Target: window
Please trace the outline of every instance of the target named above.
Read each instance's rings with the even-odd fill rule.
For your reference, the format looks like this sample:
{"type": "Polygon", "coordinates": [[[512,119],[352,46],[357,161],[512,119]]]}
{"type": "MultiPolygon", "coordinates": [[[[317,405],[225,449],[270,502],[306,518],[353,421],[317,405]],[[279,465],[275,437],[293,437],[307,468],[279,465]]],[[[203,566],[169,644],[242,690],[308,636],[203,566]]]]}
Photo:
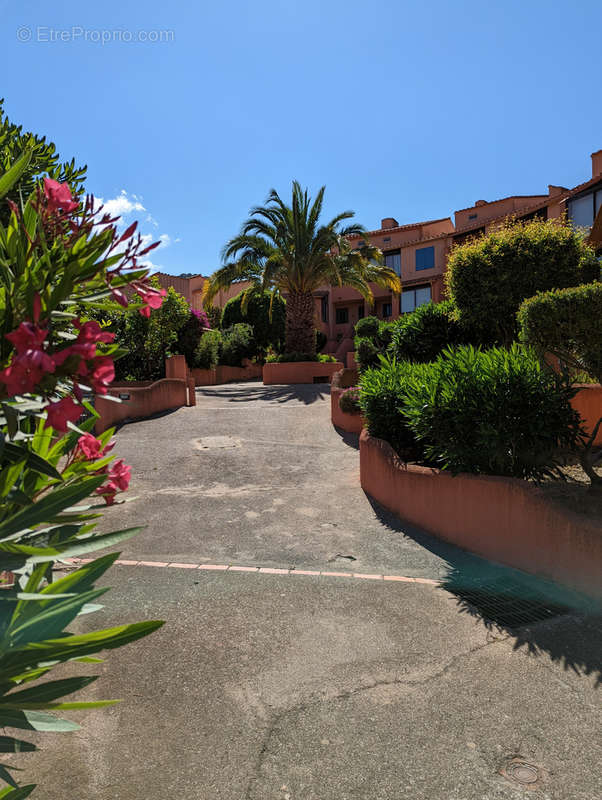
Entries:
{"type": "Polygon", "coordinates": [[[327,323],[329,320],[329,313],[328,296],[326,296],[321,298],[321,317],[323,322],[327,323]]]}
{"type": "Polygon", "coordinates": [[[478,215],[477,213],[472,213],[474,214],[470,214],[468,217],[469,220],[473,220],[477,219],[478,215]]]}
{"type": "Polygon", "coordinates": [[[337,308],[335,314],[335,324],[344,324],[348,323],[348,308],[337,308]]]}
{"type": "Polygon", "coordinates": [[[394,251],[389,251],[384,253],[384,258],[385,266],[395,271],[396,275],[401,275],[401,253],[399,249],[394,251]]]}
{"type": "Polygon", "coordinates": [[[383,240],[385,242],[389,242],[391,241],[391,237],[384,237],[383,240]]]}
{"type": "Polygon", "coordinates": [[[598,212],[602,206],[602,188],[573,200],[569,201],[569,217],[575,226],[582,227],[591,227],[598,212]]]}
{"type": "Polygon", "coordinates": [[[383,320],[392,316],[392,303],[388,302],[389,303],[383,303],[382,306],[382,314],[383,320]]]}
{"type": "Polygon", "coordinates": [[[407,313],[413,311],[418,307],[431,301],[431,287],[430,285],[408,288],[404,288],[401,296],[400,305],[400,309],[401,313],[407,313]]]}
{"type": "Polygon", "coordinates": [[[365,309],[364,304],[362,304],[358,306],[358,320],[364,318],[365,314],[365,309]]]}
{"type": "Polygon", "coordinates": [[[421,248],[416,249],[416,270],[421,270],[434,268],[435,265],[434,260],[434,245],[429,247],[421,248]]]}

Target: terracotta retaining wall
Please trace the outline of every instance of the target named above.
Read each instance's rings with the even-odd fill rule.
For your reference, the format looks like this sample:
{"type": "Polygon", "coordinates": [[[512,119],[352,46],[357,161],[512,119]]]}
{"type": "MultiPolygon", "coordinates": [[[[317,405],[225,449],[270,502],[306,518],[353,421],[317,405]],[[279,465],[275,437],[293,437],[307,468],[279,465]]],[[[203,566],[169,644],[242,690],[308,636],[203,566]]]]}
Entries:
{"type": "MultiPolygon", "coordinates": [[[[602,386],[599,384],[575,384],[579,387],[579,391],[571,401],[571,404],[580,414],[585,423],[584,428],[591,434],[595,425],[602,415],[602,386]]],[[[599,429],[594,444],[602,446],[602,424],[599,429]]]]}
{"type": "Polygon", "coordinates": [[[359,368],[356,360],[354,350],[346,353],[346,366],[349,368],[359,368]]]}
{"type": "Polygon", "coordinates": [[[117,403],[97,395],[95,402],[95,409],[100,415],[94,428],[97,434],[125,419],[137,419],[146,418],[162,411],[186,406],[188,402],[188,384],[186,380],[167,378],[145,384],[125,382],[121,384],[113,384],[109,387],[108,394],[122,399],[122,403],[117,403]]]}
{"type": "Polygon", "coordinates": [[[288,384],[310,384],[319,382],[314,379],[324,379],[324,382],[330,382],[333,374],[342,369],[344,365],[340,362],[319,362],[308,361],[304,362],[266,363],[263,368],[263,385],[288,384]]]}
{"type": "Polygon", "coordinates": [[[433,469],[403,463],[387,442],[372,437],[364,430],[360,437],[360,476],[362,488],[382,505],[402,518],[447,541],[497,562],[553,580],[602,600],[602,526],[589,518],[569,511],[550,502],[537,487],[519,479],[461,474],[456,476],[433,469]]]}
{"type": "Polygon", "coordinates": [[[339,404],[340,397],[346,389],[353,386],[357,386],[358,378],[358,369],[347,368],[337,372],[332,376],[331,387],[331,422],[337,427],[347,432],[354,433],[360,433],[364,425],[364,418],[360,415],[350,414],[342,411],[339,404]]]}
{"type": "Polygon", "coordinates": [[[190,372],[194,379],[195,386],[213,385],[232,382],[244,381],[262,378],[263,370],[262,364],[249,363],[245,366],[241,367],[232,367],[223,365],[219,365],[213,369],[205,369],[193,368],[190,372]]]}

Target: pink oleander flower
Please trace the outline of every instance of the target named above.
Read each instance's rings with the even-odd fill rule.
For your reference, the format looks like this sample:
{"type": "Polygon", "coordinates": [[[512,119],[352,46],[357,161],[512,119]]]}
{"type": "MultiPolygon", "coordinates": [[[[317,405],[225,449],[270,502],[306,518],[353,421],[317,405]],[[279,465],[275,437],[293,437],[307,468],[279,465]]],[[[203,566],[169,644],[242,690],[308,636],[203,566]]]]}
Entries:
{"type": "Polygon", "coordinates": [[[28,350],[39,350],[42,346],[46,338],[48,331],[31,322],[22,322],[15,330],[8,334],[6,334],[6,338],[13,344],[18,354],[23,353],[28,350]]]}
{"type": "Polygon", "coordinates": [[[78,439],[76,450],[76,454],[84,456],[87,460],[92,461],[96,460],[100,457],[102,449],[102,443],[91,434],[90,433],[86,433],[78,439]]]}
{"type": "Polygon", "coordinates": [[[152,310],[160,308],[167,293],[165,289],[158,290],[151,287],[144,287],[136,286],[136,291],[145,304],[139,310],[142,316],[149,318],[152,310]]]}
{"type": "Polygon", "coordinates": [[[78,342],[65,348],[54,354],[52,358],[56,366],[62,366],[66,360],[72,356],[78,356],[80,359],[78,371],[80,375],[88,375],[88,370],[85,362],[94,359],[96,352],[96,346],[94,342],[78,342]]]}
{"type": "Polygon", "coordinates": [[[115,334],[103,330],[97,321],[93,320],[83,323],[78,318],[73,324],[79,331],[77,341],[81,343],[94,343],[98,342],[109,343],[113,342],[115,338],[115,334]]]}
{"type": "Polygon", "coordinates": [[[51,427],[60,432],[67,432],[68,428],[68,422],[75,423],[81,415],[83,410],[81,406],[73,401],[72,397],[65,397],[58,401],[51,403],[46,407],[47,417],[45,427],[51,427]]]}
{"type": "Polygon", "coordinates": [[[94,391],[100,394],[107,394],[107,388],[113,381],[115,377],[115,372],[113,360],[109,357],[99,357],[95,359],[93,369],[90,375],[91,383],[94,391]]]}
{"type": "Polygon", "coordinates": [[[79,203],[73,200],[70,188],[67,183],[59,183],[58,181],[45,177],[44,180],[44,193],[47,200],[49,210],[55,213],[61,211],[66,214],[73,212],[78,208],[79,203]]]}
{"type": "Polygon", "coordinates": [[[9,366],[0,372],[0,382],[4,383],[8,395],[13,396],[33,392],[36,387],[47,373],[53,373],[55,369],[54,360],[41,350],[27,350],[13,358],[9,366]]]}
{"type": "Polygon", "coordinates": [[[115,496],[118,491],[125,491],[129,486],[131,475],[131,467],[124,464],[123,459],[118,459],[112,466],[108,473],[109,481],[96,489],[96,493],[103,497],[107,505],[113,505],[115,496]]]}

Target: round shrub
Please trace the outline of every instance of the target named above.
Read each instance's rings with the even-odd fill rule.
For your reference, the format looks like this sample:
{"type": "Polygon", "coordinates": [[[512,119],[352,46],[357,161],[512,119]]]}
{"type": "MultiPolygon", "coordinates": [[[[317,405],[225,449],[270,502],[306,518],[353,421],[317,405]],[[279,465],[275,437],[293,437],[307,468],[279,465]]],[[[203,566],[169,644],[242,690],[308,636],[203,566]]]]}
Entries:
{"type": "Polygon", "coordinates": [[[376,316],[368,316],[358,320],[355,326],[355,336],[372,338],[376,337],[379,331],[380,321],[376,316]]]}
{"type": "Polygon", "coordinates": [[[570,227],[553,221],[545,222],[536,220],[525,223],[510,223],[490,234],[457,247],[452,251],[448,260],[446,276],[450,298],[458,309],[459,319],[486,339],[492,334],[495,342],[510,344],[517,336],[516,314],[522,301],[538,292],[578,285],[600,279],[600,267],[593,250],[586,244],[581,234],[570,227]]]}
{"type": "Polygon", "coordinates": [[[191,310],[188,319],[178,333],[177,345],[176,348],[178,352],[185,356],[187,364],[190,368],[194,365],[195,357],[195,353],[201,337],[205,329],[209,327],[209,321],[205,312],[195,310],[191,310]]]}
{"type": "Polygon", "coordinates": [[[229,366],[242,366],[243,359],[250,359],[255,355],[256,349],[252,325],[244,323],[238,323],[222,331],[222,347],[220,359],[220,363],[229,366]]]}
{"type": "Polygon", "coordinates": [[[541,353],[549,352],[555,355],[570,368],[576,372],[582,371],[598,382],[602,382],[602,282],[597,282],[588,285],[542,293],[525,301],[521,306],[518,315],[521,340],[533,346],[541,353]]]}
{"type": "Polygon", "coordinates": [[[355,358],[361,371],[376,366],[379,362],[379,357],[380,351],[378,347],[371,338],[363,337],[356,337],[354,345],[355,347],[355,358]]]}
{"type": "Polygon", "coordinates": [[[213,369],[218,363],[220,358],[222,346],[222,333],[218,330],[210,330],[203,333],[195,351],[194,366],[203,369],[213,369]]]}
{"type": "Polygon", "coordinates": [[[579,417],[569,404],[574,392],[560,377],[542,365],[536,353],[515,343],[510,349],[498,348],[483,351],[470,346],[445,350],[429,368],[426,379],[416,374],[408,376],[403,401],[403,413],[406,423],[422,446],[427,460],[454,473],[468,472],[538,479],[551,474],[559,463],[559,448],[573,447],[578,431],[579,417]]]}
{"type": "Polygon", "coordinates": [[[360,389],[357,387],[350,387],[343,392],[339,398],[339,408],[345,413],[356,415],[361,414],[360,397],[360,389]]]}
{"type": "Polygon", "coordinates": [[[467,343],[465,332],[453,315],[454,305],[449,301],[439,303],[430,303],[420,306],[412,312],[404,315],[394,323],[391,343],[388,349],[388,354],[395,357],[399,360],[406,360],[416,362],[429,362],[434,360],[446,346],[456,346],[467,343]]]}

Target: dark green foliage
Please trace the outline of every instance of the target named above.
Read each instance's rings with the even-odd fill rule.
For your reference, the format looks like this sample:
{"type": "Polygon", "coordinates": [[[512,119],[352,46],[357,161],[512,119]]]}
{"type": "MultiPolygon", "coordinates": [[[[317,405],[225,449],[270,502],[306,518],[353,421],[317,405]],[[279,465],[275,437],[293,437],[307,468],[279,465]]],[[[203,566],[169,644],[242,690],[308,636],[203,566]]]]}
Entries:
{"type": "Polygon", "coordinates": [[[379,364],[379,356],[385,354],[392,340],[395,323],[378,320],[376,317],[365,317],[356,323],[354,345],[357,362],[361,371],[379,364]]]}
{"type": "Polygon", "coordinates": [[[223,343],[221,331],[212,329],[203,333],[195,352],[194,366],[203,369],[212,369],[219,363],[223,343]]]}
{"type": "MultiPolygon", "coordinates": [[[[31,151],[31,157],[24,173],[6,197],[20,206],[22,200],[26,200],[42,177],[46,175],[60,182],[68,182],[74,195],[79,195],[82,191],[87,167],[76,167],[74,160],[62,163],[53,143],[47,142],[45,138],[23,131],[21,126],[14,125],[6,118],[3,108],[3,101],[0,101],[0,174],[7,172],[25,151],[31,151]]],[[[9,204],[4,201],[0,205],[0,223],[7,225],[10,212],[9,204]]]]}
{"type": "Polygon", "coordinates": [[[177,352],[185,356],[188,367],[194,366],[196,350],[204,330],[203,321],[194,313],[190,312],[187,320],[179,331],[176,346],[177,352]]]}
{"type": "Polygon", "coordinates": [[[549,352],[555,355],[572,370],[583,371],[598,382],[602,382],[602,282],[597,282],[577,287],[541,293],[527,300],[521,305],[518,315],[521,339],[534,347],[541,353],[549,352]]]}
{"type": "Polygon", "coordinates": [[[433,361],[445,347],[467,344],[469,336],[454,317],[454,305],[449,301],[438,303],[427,303],[404,315],[393,324],[392,340],[387,353],[397,359],[423,363],[433,361]]]}
{"type": "Polygon", "coordinates": [[[342,393],[339,399],[339,408],[345,413],[356,415],[361,414],[360,395],[360,391],[359,387],[350,387],[342,393]]]}
{"type": "Polygon", "coordinates": [[[242,366],[243,359],[250,359],[254,357],[257,349],[253,334],[253,329],[251,325],[244,323],[238,323],[222,331],[222,338],[223,342],[220,363],[229,366],[242,366]]]}
{"type": "Polygon", "coordinates": [[[418,446],[414,435],[401,411],[405,404],[407,387],[411,379],[416,376],[418,380],[426,380],[431,365],[415,364],[388,359],[380,356],[378,368],[367,368],[360,377],[360,404],[370,435],[388,441],[399,454],[406,458],[418,458],[422,455],[418,446]]]}
{"type": "Polygon", "coordinates": [[[516,314],[522,301],[542,291],[573,286],[598,280],[600,276],[600,266],[592,249],[586,245],[582,236],[570,227],[553,222],[536,221],[509,224],[490,234],[455,248],[449,257],[446,275],[450,297],[458,311],[460,321],[486,340],[491,336],[497,343],[510,344],[517,336],[516,314]]]}
{"type": "Polygon", "coordinates": [[[245,323],[252,326],[257,349],[262,352],[271,347],[278,351],[283,346],[285,335],[285,326],[286,304],[280,296],[274,296],[270,316],[270,304],[272,297],[269,293],[256,290],[248,295],[246,310],[243,303],[245,292],[241,292],[235,297],[229,300],[224,307],[221,319],[221,328],[224,330],[237,323],[245,323]]]}
{"type": "Polygon", "coordinates": [[[319,353],[323,349],[326,344],[328,340],[326,335],[323,331],[316,329],[316,349],[319,353]]]}
{"type": "Polygon", "coordinates": [[[468,472],[538,479],[552,473],[559,462],[559,447],[572,447],[576,441],[579,419],[569,402],[574,392],[560,377],[542,365],[536,353],[514,343],[510,349],[498,348],[482,351],[469,346],[443,352],[423,376],[413,372],[405,382],[402,404],[406,423],[421,444],[428,462],[455,472],[468,472]]]}
{"type": "Polygon", "coordinates": [[[328,354],[305,353],[297,352],[290,352],[292,353],[275,354],[271,354],[267,357],[266,362],[271,363],[304,362],[309,361],[327,363],[336,362],[336,357],[328,354]]]}
{"type": "Polygon", "coordinates": [[[221,328],[221,323],[222,311],[219,307],[212,305],[204,309],[207,315],[211,329],[220,330],[221,328]]]}
{"type": "Polygon", "coordinates": [[[380,320],[374,316],[368,316],[361,319],[356,323],[354,332],[356,337],[365,337],[373,339],[377,336],[380,324],[380,320]]]}

